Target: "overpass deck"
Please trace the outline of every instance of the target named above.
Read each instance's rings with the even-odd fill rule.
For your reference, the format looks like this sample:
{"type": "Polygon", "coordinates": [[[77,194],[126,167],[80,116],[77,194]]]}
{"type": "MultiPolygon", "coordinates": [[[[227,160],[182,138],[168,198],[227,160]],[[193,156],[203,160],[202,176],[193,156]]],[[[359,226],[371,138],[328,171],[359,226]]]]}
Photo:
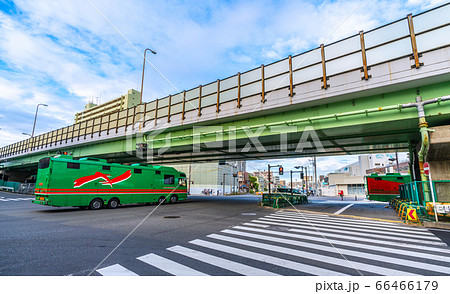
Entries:
{"type": "MultiPolygon", "coordinates": [[[[319,132],[319,139],[324,140],[326,154],[344,154],[406,148],[409,141],[418,141],[417,126],[417,115],[414,110],[398,110],[374,116],[356,114],[349,120],[327,119],[312,121],[311,118],[395,105],[401,103],[413,102],[417,91],[426,99],[450,94],[450,3],[434,9],[417,15],[407,17],[370,31],[364,32],[267,65],[160,99],[69,126],[0,148],[0,160],[5,161],[5,166],[35,164],[40,157],[62,150],[71,151],[75,156],[124,157],[135,156],[135,144],[143,141],[144,135],[153,134],[156,139],[153,143],[155,148],[165,146],[158,139],[169,133],[172,138],[178,138],[178,143],[171,139],[172,145],[185,147],[175,148],[171,159],[163,156],[160,160],[172,160],[190,152],[194,141],[193,126],[218,126],[222,128],[234,127],[243,129],[249,126],[271,124],[277,125],[304,118],[305,122],[294,131],[281,131],[290,134],[289,142],[298,142],[299,132],[309,125],[319,132]]],[[[429,119],[431,126],[449,123],[450,107],[443,105],[429,107],[429,119]]],[[[270,137],[277,135],[277,131],[263,130],[260,135],[268,137],[266,141],[261,140],[267,149],[280,147],[270,137]]],[[[256,158],[261,151],[250,150],[244,158],[256,158]]],[[[237,140],[242,140],[241,145],[246,146],[249,140],[237,133],[237,140]]],[[[289,146],[281,152],[285,155],[296,155],[289,146]]],[[[218,150],[216,156],[224,156],[224,150],[218,150]]],[[[204,154],[203,159],[207,160],[212,153],[204,154]]],[[[206,138],[205,142],[218,140],[216,138],[206,138]]]]}

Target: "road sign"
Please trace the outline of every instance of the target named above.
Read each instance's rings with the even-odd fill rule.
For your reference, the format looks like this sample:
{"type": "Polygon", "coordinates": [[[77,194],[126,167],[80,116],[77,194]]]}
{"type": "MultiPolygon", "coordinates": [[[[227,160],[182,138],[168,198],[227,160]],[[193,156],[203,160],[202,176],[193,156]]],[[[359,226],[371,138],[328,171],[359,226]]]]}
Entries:
{"type": "Polygon", "coordinates": [[[407,211],[407,219],[410,220],[414,221],[418,221],[418,219],[416,209],[412,208],[408,208],[407,211]]]}
{"type": "Polygon", "coordinates": [[[426,161],[423,166],[424,172],[428,177],[430,170],[430,169],[429,165],[426,161]]]}

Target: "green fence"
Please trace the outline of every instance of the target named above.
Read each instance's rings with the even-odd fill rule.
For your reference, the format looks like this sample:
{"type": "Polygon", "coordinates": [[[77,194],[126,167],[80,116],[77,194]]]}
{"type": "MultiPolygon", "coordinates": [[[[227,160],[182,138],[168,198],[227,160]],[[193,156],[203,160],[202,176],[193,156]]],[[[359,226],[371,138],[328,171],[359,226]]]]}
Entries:
{"type": "Polygon", "coordinates": [[[271,206],[274,208],[280,208],[285,207],[289,205],[292,205],[308,203],[308,198],[306,195],[300,194],[295,194],[285,193],[275,192],[270,194],[268,193],[263,193],[262,196],[262,200],[261,205],[264,206],[271,206]]]}
{"type": "Polygon", "coordinates": [[[442,180],[440,181],[433,181],[432,186],[429,181],[417,181],[404,184],[399,186],[400,192],[400,198],[409,200],[413,202],[417,203],[422,206],[426,206],[426,202],[433,202],[431,189],[433,189],[434,194],[436,198],[436,202],[441,202],[445,203],[450,202],[450,180],[442,180]]]}
{"type": "Polygon", "coordinates": [[[0,180],[0,187],[6,187],[6,188],[2,188],[6,190],[10,190],[11,189],[7,189],[8,188],[12,188],[14,192],[18,190],[20,186],[21,183],[19,182],[12,182],[0,180]]]}
{"type": "MultiPolygon", "coordinates": [[[[399,186],[400,193],[400,197],[391,200],[391,204],[398,213],[398,216],[406,220],[407,218],[407,213],[408,209],[415,209],[420,219],[424,219],[433,220],[433,195],[434,193],[436,203],[440,203],[440,205],[450,203],[450,180],[442,180],[440,181],[419,181],[407,183],[399,186]]],[[[441,216],[449,216],[447,213],[442,214],[438,213],[441,216]]]]}

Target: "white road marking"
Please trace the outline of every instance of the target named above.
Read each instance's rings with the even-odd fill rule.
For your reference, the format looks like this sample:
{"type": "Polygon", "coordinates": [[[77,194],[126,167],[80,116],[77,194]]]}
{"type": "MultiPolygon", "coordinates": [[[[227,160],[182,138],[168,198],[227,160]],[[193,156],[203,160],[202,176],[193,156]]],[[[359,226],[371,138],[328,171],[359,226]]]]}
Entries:
{"type": "MultiPolygon", "coordinates": [[[[446,253],[450,253],[450,249],[446,249],[449,247],[444,243],[443,245],[439,245],[439,247],[435,247],[398,242],[389,241],[385,240],[378,240],[373,238],[367,238],[352,236],[350,236],[339,234],[339,231],[336,230],[337,234],[322,232],[305,228],[306,229],[299,229],[291,228],[286,230],[290,232],[295,232],[305,234],[318,235],[324,237],[344,239],[352,241],[357,241],[366,242],[388,246],[395,246],[402,247],[406,249],[414,249],[446,253]]],[[[250,223],[244,223],[245,226],[252,224],[250,223]]]]}
{"type": "MultiPolygon", "coordinates": [[[[247,233],[227,229],[222,231],[224,233],[263,240],[285,244],[293,245],[301,247],[312,248],[323,251],[333,253],[339,252],[341,254],[347,256],[352,256],[360,258],[394,264],[400,265],[409,268],[424,269],[449,275],[450,273],[450,267],[441,266],[405,259],[387,256],[382,253],[378,254],[368,253],[360,251],[339,248],[335,248],[329,245],[320,245],[313,242],[308,242],[298,241],[274,237],[257,234],[247,233]]],[[[415,257],[414,254],[409,255],[415,257]]]]}
{"type": "Polygon", "coordinates": [[[391,236],[382,235],[378,234],[370,234],[366,233],[352,232],[345,230],[321,228],[317,226],[312,226],[308,224],[301,225],[279,222],[268,221],[262,220],[253,220],[252,222],[267,224],[297,228],[313,228],[318,231],[322,232],[331,232],[350,235],[368,237],[372,237],[370,238],[376,237],[382,239],[392,240],[397,241],[414,242],[424,244],[444,246],[448,246],[445,243],[437,241],[431,241],[423,240],[411,237],[407,238],[403,238],[391,236]]]}
{"type": "Polygon", "coordinates": [[[0,201],[6,202],[11,201],[19,201],[34,200],[34,198],[6,198],[2,197],[1,199],[0,197],[0,201]]]}
{"type": "Polygon", "coordinates": [[[342,208],[334,213],[336,215],[338,215],[345,211],[347,209],[354,205],[355,204],[350,204],[342,208]]]}
{"type": "Polygon", "coordinates": [[[137,274],[118,264],[116,264],[100,269],[95,270],[101,274],[101,275],[106,276],[138,276],[137,274]]]}
{"type": "Polygon", "coordinates": [[[350,261],[344,259],[302,251],[279,246],[278,246],[236,238],[224,236],[216,234],[211,234],[206,237],[213,238],[219,240],[226,241],[238,244],[257,248],[267,250],[273,251],[279,253],[291,255],[297,257],[303,258],[339,266],[344,267],[351,269],[356,269],[365,271],[380,275],[397,276],[403,276],[416,275],[416,274],[393,269],[372,265],[365,264],[360,262],[350,261]]]}
{"type": "Polygon", "coordinates": [[[271,214],[277,216],[283,216],[295,218],[322,220],[332,220],[333,222],[346,223],[353,223],[364,224],[370,226],[383,227],[396,228],[411,231],[423,231],[421,232],[428,231],[423,228],[413,227],[405,225],[394,223],[372,220],[356,219],[340,217],[335,217],[327,215],[310,214],[302,212],[301,213],[297,212],[291,213],[277,213],[271,214]]]}
{"type": "Polygon", "coordinates": [[[166,249],[168,250],[197,260],[202,262],[210,264],[214,266],[226,269],[233,272],[248,276],[278,276],[278,274],[263,270],[239,263],[228,260],[208,254],[202,252],[177,245],[166,249]]]}
{"type": "Polygon", "coordinates": [[[336,222],[332,219],[324,220],[318,220],[307,218],[308,219],[302,218],[294,218],[279,216],[274,216],[270,215],[263,218],[267,219],[271,219],[283,221],[284,220],[289,220],[289,221],[302,223],[304,222],[318,224],[324,224],[337,227],[344,229],[356,230],[352,228],[362,228],[366,231],[377,231],[377,232],[389,234],[389,232],[395,232],[396,235],[401,235],[410,236],[410,234],[414,234],[420,236],[422,235],[425,236],[436,238],[433,234],[427,231],[408,231],[401,228],[378,227],[371,227],[364,224],[357,224],[353,223],[351,224],[336,222]]]}
{"type": "Polygon", "coordinates": [[[166,272],[176,276],[209,276],[206,274],[201,272],[163,257],[159,256],[155,254],[151,253],[151,254],[146,255],[136,258],[148,264],[158,268],[166,272]]]}
{"type": "Polygon", "coordinates": [[[409,251],[412,249],[400,243],[392,243],[388,244],[383,242],[379,245],[375,246],[362,243],[356,243],[354,238],[349,238],[348,237],[349,241],[345,241],[330,239],[326,239],[322,237],[316,237],[300,234],[259,229],[250,227],[240,226],[236,226],[232,229],[236,229],[262,233],[275,235],[288,237],[305,240],[309,240],[315,242],[322,242],[351,247],[358,249],[364,249],[378,251],[383,252],[387,251],[394,254],[399,254],[399,256],[408,256],[412,255],[417,258],[426,259],[430,259],[438,261],[449,262],[450,264],[450,255],[445,257],[441,251],[437,255],[432,254],[414,251],[409,251]],[[394,245],[405,247],[402,249],[398,249],[394,248],[388,245],[394,245]]]}
{"type": "Polygon", "coordinates": [[[207,248],[231,254],[258,261],[263,262],[290,269],[314,275],[323,276],[346,276],[347,274],[314,266],[279,258],[250,251],[236,248],[220,244],[197,239],[189,242],[190,243],[207,248]]]}

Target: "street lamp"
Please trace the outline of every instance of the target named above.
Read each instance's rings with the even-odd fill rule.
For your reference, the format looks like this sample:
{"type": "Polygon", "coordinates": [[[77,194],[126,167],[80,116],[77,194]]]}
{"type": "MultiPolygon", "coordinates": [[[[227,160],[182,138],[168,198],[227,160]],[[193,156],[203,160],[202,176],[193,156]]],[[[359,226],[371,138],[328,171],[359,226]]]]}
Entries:
{"type": "Polygon", "coordinates": [[[144,79],[144,75],[146,59],[146,53],[148,49],[151,53],[156,54],[156,52],[148,48],[144,50],[144,56],[143,67],[142,74],[141,89],[140,104],[142,104],[143,90],[144,79]]]}
{"type": "Polygon", "coordinates": [[[22,135],[26,135],[32,137],[32,135],[27,133],[24,133],[23,131],[22,135]]]}
{"type": "Polygon", "coordinates": [[[45,104],[38,104],[36,108],[35,118],[34,121],[33,128],[32,132],[31,137],[34,137],[35,128],[38,111],[40,105],[41,107],[41,105],[46,107],[49,105],[45,104]]]}

